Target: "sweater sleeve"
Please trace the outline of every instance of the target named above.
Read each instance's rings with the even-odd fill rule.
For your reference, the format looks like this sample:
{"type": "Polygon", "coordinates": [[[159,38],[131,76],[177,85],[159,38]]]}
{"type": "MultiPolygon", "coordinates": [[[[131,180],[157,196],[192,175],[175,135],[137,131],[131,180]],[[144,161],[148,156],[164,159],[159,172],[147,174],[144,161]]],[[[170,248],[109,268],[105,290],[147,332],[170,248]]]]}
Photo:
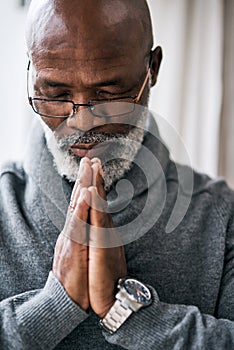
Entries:
{"type": "Polygon", "coordinates": [[[11,349],[12,350],[31,350],[44,349],[49,350],[53,349],[75,328],[89,316],[76,304],[71,300],[62,286],[51,271],[44,288],[40,290],[31,291],[3,300],[0,304],[0,347],[5,350],[11,349]]]}
{"type": "Polygon", "coordinates": [[[177,305],[172,305],[160,302],[156,293],[153,289],[154,302],[148,308],[142,309],[138,313],[133,313],[127,321],[121,326],[117,332],[111,335],[104,331],[103,334],[108,342],[120,346],[125,349],[134,350],[146,349],[159,350],[209,350],[234,349],[234,322],[227,319],[218,319],[212,316],[206,314],[202,314],[197,307],[193,306],[177,305]]]}
{"type": "Polygon", "coordinates": [[[169,350],[219,350],[234,349],[234,250],[234,207],[230,213],[226,231],[226,245],[222,277],[220,284],[215,316],[202,313],[196,306],[179,305],[167,304],[160,301],[156,292],[152,287],[153,302],[148,308],[142,309],[138,312],[131,315],[129,319],[121,326],[117,332],[112,335],[104,332],[104,335],[107,341],[113,344],[117,344],[125,349],[134,350],[146,349],[169,350]]]}

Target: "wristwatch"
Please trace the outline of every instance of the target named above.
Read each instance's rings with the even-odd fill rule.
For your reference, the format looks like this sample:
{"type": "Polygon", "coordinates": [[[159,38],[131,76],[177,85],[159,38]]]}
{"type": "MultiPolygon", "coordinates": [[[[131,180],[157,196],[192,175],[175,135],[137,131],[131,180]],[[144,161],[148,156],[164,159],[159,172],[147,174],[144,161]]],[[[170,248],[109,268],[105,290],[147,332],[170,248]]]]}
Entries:
{"type": "Polygon", "coordinates": [[[100,320],[100,325],[107,331],[112,334],[122,325],[133,312],[137,312],[140,308],[145,307],[151,304],[152,300],[151,292],[148,287],[141,282],[135,279],[131,278],[121,278],[118,282],[118,286],[119,291],[116,295],[116,300],[114,304],[104,318],[100,320]]]}

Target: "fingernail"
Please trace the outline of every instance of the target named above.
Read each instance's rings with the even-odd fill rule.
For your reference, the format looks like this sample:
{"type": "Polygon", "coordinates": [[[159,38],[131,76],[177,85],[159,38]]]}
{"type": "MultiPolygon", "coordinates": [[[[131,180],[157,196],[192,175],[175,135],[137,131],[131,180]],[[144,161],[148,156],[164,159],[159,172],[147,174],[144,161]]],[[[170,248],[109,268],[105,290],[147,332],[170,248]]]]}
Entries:
{"type": "Polygon", "coordinates": [[[84,157],[81,159],[81,163],[83,163],[87,161],[90,162],[90,159],[88,157],[84,157]]]}
{"type": "Polygon", "coordinates": [[[91,160],[92,163],[97,163],[101,164],[101,160],[97,157],[96,157],[92,159],[91,160]]]}

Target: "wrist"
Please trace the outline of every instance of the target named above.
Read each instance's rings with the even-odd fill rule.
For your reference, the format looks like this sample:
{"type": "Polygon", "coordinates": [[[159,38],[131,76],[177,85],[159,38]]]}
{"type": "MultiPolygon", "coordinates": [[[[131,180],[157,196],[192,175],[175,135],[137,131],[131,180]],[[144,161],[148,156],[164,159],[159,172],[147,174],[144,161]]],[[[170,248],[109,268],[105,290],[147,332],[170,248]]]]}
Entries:
{"type": "Polygon", "coordinates": [[[149,306],[152,302],[152,298],[151,293],[148,287],[141,282],[135,279],[131,278],[126,278],[118,280],[118,287],[119,291],[116,295],[116,300],[110,309],[100,321],[100,325],[107,331],[112,334],[128,319],[133,312],[137,312],[140,308],[149,306]]]}
{"type": "Polygon", "coordinates": [[[106,311],[101,312],[103,313],[98,314],[98,317],[101,319],[105,318],[105,317],[111,309],[113,306],[116,300],[115,298],[110,304],[105,310],[106,311]]]}

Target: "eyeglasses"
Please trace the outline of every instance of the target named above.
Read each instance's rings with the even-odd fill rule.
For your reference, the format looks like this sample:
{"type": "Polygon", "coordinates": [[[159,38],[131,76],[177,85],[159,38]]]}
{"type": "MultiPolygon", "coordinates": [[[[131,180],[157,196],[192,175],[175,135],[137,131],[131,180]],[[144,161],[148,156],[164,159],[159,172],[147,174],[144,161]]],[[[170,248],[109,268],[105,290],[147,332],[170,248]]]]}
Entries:
{"type": "Polygon", "coordinates": [[[146,75],[142,85],[138,94],[134,96],[116,97],[117,98],[95,100],[91,100],[86,104],[75,103],[74,101],[70,100],[45,99],[41,98],[33,98],[29,96],[29,78],[30,60],[27,69],[27,88],[28,100],[34,112],[44,117],[53,118],[66,118],[74,116],[77,112],[79,107],[88,107],[93,116],[103,118],[124,116],[134,112],[135,108],[135,104],[139,103],[142,97],[145,88],[149,78],[151,69],[149,67],[146,75]]]}

